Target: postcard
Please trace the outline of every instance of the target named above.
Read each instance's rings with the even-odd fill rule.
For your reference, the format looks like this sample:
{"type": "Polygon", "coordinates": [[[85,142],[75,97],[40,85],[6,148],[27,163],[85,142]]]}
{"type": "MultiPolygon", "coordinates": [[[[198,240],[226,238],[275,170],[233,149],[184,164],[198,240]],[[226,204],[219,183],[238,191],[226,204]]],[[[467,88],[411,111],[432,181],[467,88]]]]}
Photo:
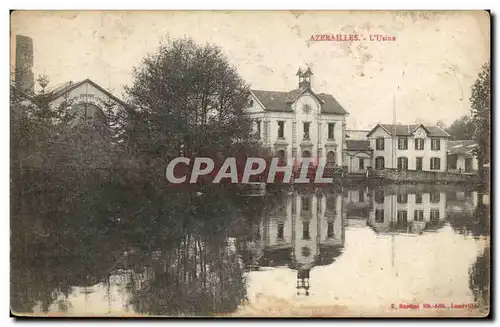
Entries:
{"type": "Polygon", "coordinates": [[[11,273],[10,310],[13,317],[265,317],[269,318],[292,317],[368,318],[373,317],[487,317],[490,313],[491,257],[490,190],[491,148],[490,13],[486,11],[21,11],[11,12],[10,168],[11,186],[11,273]]]}

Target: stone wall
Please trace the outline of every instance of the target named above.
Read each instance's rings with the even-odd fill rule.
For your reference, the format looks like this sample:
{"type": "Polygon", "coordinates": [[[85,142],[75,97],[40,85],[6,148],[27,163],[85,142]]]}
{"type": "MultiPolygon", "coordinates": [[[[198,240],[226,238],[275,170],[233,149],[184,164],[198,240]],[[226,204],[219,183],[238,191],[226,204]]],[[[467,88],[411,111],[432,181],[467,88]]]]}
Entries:
{"type": "Polygon", "coordinates": [[[383,178],[391,181],[398,182],[423,183],[429,182],[452,183],[476,183],[478,180],[477,175],[473,174],[465,174],[446,172],[444,172],[414,171],[416,170],[401,171],[394,169],[386,169],[379,171],[373,171],[374,176],[383,178]]]}

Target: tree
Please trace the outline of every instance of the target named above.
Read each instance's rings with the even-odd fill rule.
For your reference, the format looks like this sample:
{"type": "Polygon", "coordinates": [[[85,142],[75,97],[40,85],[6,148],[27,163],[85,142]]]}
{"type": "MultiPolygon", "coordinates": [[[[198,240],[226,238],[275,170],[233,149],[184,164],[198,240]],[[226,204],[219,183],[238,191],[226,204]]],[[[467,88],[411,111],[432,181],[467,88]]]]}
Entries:
{"type": "Polygon", "coordinates": [[[491,126],[491,90],[490,67],[490,63],[488,62],[482,66],[482,69],[472,88],[472,93],[470,98],[471,106],[471,110],[475,127],[475,138],[478,144],[477,153],[479,170],[482,175],[484,164],[490,161],[490,148],[491,126]]]}
{"type": "Polygon", "coordinates": [[[436,124],[439,128],[444,129],[442,130],[446,129],[446,126],[442,120],[438,120],[436,124]]]}
{"type": "Polygon", "coordinates": [[[473,118],[467,115],[465,115],[455,120],[449,127],[444,130],[452,136],[453,140],[471,140],[475,138],[475,127],[473,118]]]}
{"type": "Polygon", "coordinates": [[[248,102],[248,87],[238,74],[235,68],[231,66],[219,47],[208,44],[201,46],[189,39],[169,40],[160,46],[157,52],[144,58],[140,67],[134,69],[132,85],[125,88],[127,100],[131,107],[125,122],[124,142],[135,156],[140,156],[150,161],[164,162],[168,157],[192,153],[203,153],[207,155],[214,151],[224,151],[236,145],[250,142],[251,130],[251,122],[244,110],[248,102]]]}

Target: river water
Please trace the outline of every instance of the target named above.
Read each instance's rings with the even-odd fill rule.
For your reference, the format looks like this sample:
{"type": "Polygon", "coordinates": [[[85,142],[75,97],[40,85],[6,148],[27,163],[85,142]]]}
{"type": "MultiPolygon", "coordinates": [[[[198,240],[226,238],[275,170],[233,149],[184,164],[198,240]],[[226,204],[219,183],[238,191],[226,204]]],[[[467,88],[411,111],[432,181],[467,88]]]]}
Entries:
{"type": "MultiPolygon", "coordinates": [[[[397,185],[374,186],[355,185],[346,187],[314,189],[308,188],[269,193],[266,197],[246,197],[230,209],[204,194],[197,194],[195,199],[175,214],[178,219],[165,230],[159,225],[148,226],[147,230],[132,228],[131,237],[117,236],[112,231],[121,228],[121,218],[115,217],[97,229],[111,231],[99,236],[77,236],[76,232],[66,231],[53,240],[46,235],[51,231],[43,228],[26,242],[38,242],[32,256],[12,256],[11,297],[12,310],[18,314],[88,316],[200,316],[212,315],[237,316],[483,316],[489,311],[489,282],[490,252],[489,196],[471,188],[451,186],[397,185]],[[199,215],[203,221],[192,224],[184,212],[190,210],[190,217],[199,215]],[[230,216],[230,223],[222,223],[222,216],[230,216]]],[[[96,219],[92,213],[85,213],[88,220],[96,219]]]]}

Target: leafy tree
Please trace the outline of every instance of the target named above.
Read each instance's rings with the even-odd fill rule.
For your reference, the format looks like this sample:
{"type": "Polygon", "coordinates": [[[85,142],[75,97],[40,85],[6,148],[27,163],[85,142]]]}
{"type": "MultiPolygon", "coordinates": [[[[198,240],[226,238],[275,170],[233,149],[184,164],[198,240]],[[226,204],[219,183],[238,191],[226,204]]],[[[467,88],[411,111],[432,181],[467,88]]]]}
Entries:
{"type": "Polygon", "coordinates": [[[470,140],[475,139],[475,126],[473,118],[466,115],[459,118],[452,123],[445,131],[452,136],[453,140],[470,140]]]}
{"type": "Polygon", "coordinates": [[[491,127],[491,90],[490,67],[490,62],[484,64],[480,73],[472,88],[472,93],[470,98],[472,115],[475,127],[475,138],[479,144],[477,152],[479,168],[481,175],[484,171],[483,166],[485,163],[490,162],[490,149],[491,127]]]}
{"type": "Polygon", "coordinates": [[[198,45],[190,39],[169,40],[160,46],[157,52],[144,58],[140,67],[134,69],[132,86],[126,87],[127,101],[132,105],[124,124],[125,132],[124,142],[136,157],[143,157],[150,161],[160,163],[163,169],[165,160],[170,156],[178,156],[181,152],[185,154],[196,153],[208,154],[229,149],[235,145],[250,142],[251,128],[250,121],[244,110],[247,105],[248,93],[248,86],[238,74],[235,68],[231,66],[220,48],[214,45],[198,45]]]}

